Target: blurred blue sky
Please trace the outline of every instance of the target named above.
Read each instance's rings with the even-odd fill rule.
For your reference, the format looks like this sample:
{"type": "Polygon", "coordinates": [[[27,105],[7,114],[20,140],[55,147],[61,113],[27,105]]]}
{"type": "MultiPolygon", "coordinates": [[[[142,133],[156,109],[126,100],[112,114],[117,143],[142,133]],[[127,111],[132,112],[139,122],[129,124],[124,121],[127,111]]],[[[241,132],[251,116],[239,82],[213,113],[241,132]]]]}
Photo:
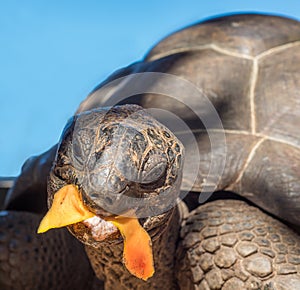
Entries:
{"type": "Polygon", "coordinates": [[[246,1],[236,0],[202,1],[198,0],[176,1],[79,1],[75,0],[65,1],[11,1],[0,1],[0,122],[1,126],[0,141],[0,176],[18,175],[21,165],[29,156],[41,153],[56,143],[67,120],[74,112],[80,102],[98,83],[115,70],[139,59],[157,42],[166,35],[182,27],[210,16],[225,13],[243,11],[267,12],[285,15],[300,19],[300,1],[258,0],[246,1]]]}

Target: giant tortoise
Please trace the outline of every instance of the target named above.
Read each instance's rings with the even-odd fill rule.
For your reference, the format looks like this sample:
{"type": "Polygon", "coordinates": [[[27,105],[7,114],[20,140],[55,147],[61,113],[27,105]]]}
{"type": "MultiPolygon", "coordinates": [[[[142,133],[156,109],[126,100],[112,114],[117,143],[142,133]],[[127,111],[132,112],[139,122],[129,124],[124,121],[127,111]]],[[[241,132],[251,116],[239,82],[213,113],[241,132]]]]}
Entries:
{"type": "Polygon", "coordinates": [[[59,143],[44,154],[28,160],[6,199],[6,210],[1,213],[0,242],[0,289],[88,289],[94,280],[94,289],[101,289],[103,280],[105,289],[300,289],[300,242],[299,231],[300,219],[300,140],[298,127],[300,123],[300,23],[295,20],[271,15],[243,14],[213,18],[196,24],[174,33],[157,44],[144,59],[114,73],[91,93],[66,125],[59,143]],[[76,239],[63,229],[47,230],[66,226],[76,239]],[[42,216],[44,217],[39,227],[40,236],[35,233],[42,216]],[[77,239],[85,245],[85,251],[77,239]]]}

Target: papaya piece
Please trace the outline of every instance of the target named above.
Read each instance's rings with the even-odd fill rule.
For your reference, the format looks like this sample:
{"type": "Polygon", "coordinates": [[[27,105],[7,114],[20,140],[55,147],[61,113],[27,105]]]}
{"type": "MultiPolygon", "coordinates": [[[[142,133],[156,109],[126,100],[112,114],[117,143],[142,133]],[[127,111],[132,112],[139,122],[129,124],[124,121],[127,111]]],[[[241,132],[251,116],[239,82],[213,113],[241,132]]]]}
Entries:
{"type": "Polygon", "coordinates": [[[123,258],[123,262],[126,267],[131,274],[137,277],[146,281],[148,278],[152,277],[155,271],[154,266],[152,248],[152,244],[151,239],[148,233],[140,224],[137,218],[127,217],[122,216],[118,216],[114,218],[105,219],[115,225],[119,230],[122,236],[124,241],[123,258]]]}
{"type": "Polygon", "coordinates": [[[58,228],[83,221],[96,215],[87,209],[83,203],[80,193],[76,186],[72,184],[68,184],[60,189],[55,193],[52,205],[42,220],[37,231],[39,233],[43,233],[53,228],[58,228]]]}
{"type": "MultiPolygon", "coordinates": [[[[140,224],[136,217],[117,216],[105,218],[106,221],[110,222],[116,226],[120,232],[124,240],[123,259],[123,263],[130,273],[135,276],[146,281],[146,280],[154,275],[154,266],[151,239],[147,232],[140,224]]],[[[43,233],[53,228],[58,228],[77,223],[95,216],[96,215],[88,210],[83,203],[80,193],[75,185],[70,184],[63,187],[55,193],[52,205],[42,220],[37,231],[39,233],[43,233]]]]}

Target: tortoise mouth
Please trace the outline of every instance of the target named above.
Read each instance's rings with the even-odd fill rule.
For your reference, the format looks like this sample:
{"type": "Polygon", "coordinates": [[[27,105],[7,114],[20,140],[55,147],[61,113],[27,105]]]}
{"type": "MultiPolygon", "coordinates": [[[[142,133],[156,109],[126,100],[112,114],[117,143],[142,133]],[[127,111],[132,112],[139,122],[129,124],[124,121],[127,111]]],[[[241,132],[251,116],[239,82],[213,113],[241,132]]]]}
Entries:
{"type": "Polygon", "coordinates": [[[103,243],[118,243],[123,241],[120,230],[120,221],[125,219],[130,220],[136,220],[134,226],[144,228],[152,238],[161,234],[168,221],[172,209],[159,215],[143,217],[137,215],[135,207],[122,211],[120,214],[113,214],[87,199],[83,190],[76,185],[72,184],[67,184],[57,190],[49,201],[49,209],[40,224],[38,232],[42,233],[52,228],[67,227],[72,234],[80,241],[85,244],[95,247],[99,247],[103,243]]]}
{"type": "Polygon", "coordinates": [[[112,223],[108,221],[106,221],[98,215],[94,215],[96,216],[90,218],[83,221],[82,222],[89,230],[92,237],[95,241],[100,242],[115,236],[118,232],[118,230],[116,226],[112,223]]]}
{"type": "MultiPolygon", "coordinates": [[[[80,241],[84,244],[96,248],[102,247],[103,245],[112,244],[118,244],[123,242],[123,239],[119,230],[112,222],[105,220],[107,216],[98,215],[97,215],[74,224],[67,226],[68,230],[80,241]]],[[[167,227],[168,223],[173,212],[173,209],[158,216],[153,216],[145,218],[139,218],[138,221],[143,228],[147,231],[152,241],[157,240],[164,232],[167,227]]]]}

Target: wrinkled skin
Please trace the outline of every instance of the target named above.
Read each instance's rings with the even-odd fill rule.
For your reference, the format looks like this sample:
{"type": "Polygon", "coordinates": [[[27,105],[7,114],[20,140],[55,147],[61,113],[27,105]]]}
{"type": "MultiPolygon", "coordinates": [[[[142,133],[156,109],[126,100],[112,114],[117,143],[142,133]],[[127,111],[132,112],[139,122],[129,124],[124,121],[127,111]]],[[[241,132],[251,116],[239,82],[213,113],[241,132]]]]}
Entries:
{"type": "MultiPolygon", "coordinates": [[[[80,190],[86,207],[100,218],[113,215],[121,215],[133,209],[141,224],[149,233],[154,246],[154,252],[159,253],[159,248],[165,247],[169,238],[177,239],[180,218],[174,207],[180,192],[183,156],[183,147],[179,140],[165,127],[160,124],[139,106],[131,105],[90,111],[74,117],[67,125],[63,133],[55,161],[51,170],[48,186],[49,206],[51,206],[53,195],[66,184],[76,184],[80,190]],[[169,235],[161,235],[165,231],[169,231],[169,235]],[[175,222],[170,224],[172,218],[175,222]]],[[[110,289],[111,278],[105,278],[104,273],[118,272],[124,274],[122,278],[124,286],[131,288],[130,284],[134,283],[136,289],[145,287],[145,282],[134,277],[128,271],[124,271],[124,266],[121,262],[122,252],[122,240],[118,232],[101,228],[101,232],[97,234],[97,229],[94,225],[84,222],[68,226],[71,233],[86,245],[86,249],[98,278],[106,279],[106,288],[110,289]],[[117,257],[108,263],[105,248],[114,248],[114,254],[109,255],[117,257]]],[[[148,280],[146,285],[150,290],[159,287],[165,281],[169,281],[170,290],[174,288],[174,260],[169,258],[156,265],[156,276],[148,280]]],[[[154,259],[161,260],[160,254],[154,254],[154,259]]],[[[168,249],[175,254],[175,244],[168,249]]]]}
{"type": "MultiPolygon", "coordinates": [[[[116,99],[138,84],[128,79],[108,86],[109,91],[100,89],[116,79],[133,73],[146,72],[160,72],[173,74],[190,81],[212,102],[220,117],[225,130],[221,132],[212,121],[210,129],[217,137],[225,133],[227,152],[222,150],[223,142],[218,143],[213,157],[209,138],[196,114],[209,114],[210,110],[198,99],[182,94],[179,102],[165,95],[143,94],[124,100],[119,103],[136,103],[146,108],[157,107],[171,111],[184,120],[193,130],[200,153],[199,171],[196,180],[191,181],[193,167],[188,165],[180,188],[200,192],[211,165],[211,159],[215,160],[214,166],[224,166],[224,170],[215,190],[232,191],[251,202],[226,200],[214,201],[198,207],[197,198],[193,203],[192,194],[187,197],[190,207],[196,209],[189,213],[181,203],[173,209],[153,218],[140,219],[140,223],[148,230],[153,239],[154,258],[156,262],[156,274],[146,282],[141,281],[129,274],[122,264],[122,239],[117,234],[101,243],[95,241],[80,223],[69,228],[77,238],[87,244],[86,251],[94,271],[99,279],[105,280],[106,289],[207,289],[300,289],[300,236],[283,223],[299,226],[300,202],[299,164],[300,160],[298,125],[300,121],[299,97],[300,39],[300,24],[296,21],[284,18],[259,15],[236,15],[212,20],[189,27],[170,36],[155,46],[143,60],[116,72],[92,92],[80,106],[77,113],[117,103],[116,99]],[[192,101],[192,111],[185,104],[192,101]]],[[[91,117],[91,131],[83,133],[85,138],[72,126],[76,117],[66,126],[52,170],[50,169],[56,148],[28,162],[6,202],[8,210],[26,199],[36,213],[34,193],[42,200],[41,212],[46,208],[45,177],[50,172],[49,193],[49,205],[54,193],[66,183],[78,183],[88,208],[100,216],[111,215],[116,209],[107,198],[127,188],[129,180],[139,184],[149,180],[154,182],[144,197],[170,184],[165,178],[163,187],[158,181],[163,168],[172,168],[165,156],[154,153],[149,175],[132,169],[134,154],[128,155],[128,144],[139,144],[133,141],[124,143],[124,153],[107,158],[101,153],[103,161],[116,160],[116,164],[108,166],[119,180],[111,181],[97,166],[102,167],[90,157],[98,151],[91,151],[86,140],[96,144],[105,134],[96,135],[93,113],[85,113],[83,119],[91,117]],[[97,173],[98,178],[85,181],[83,171],[87,170],[87,176],[97,173]],[[37,187],[31,176],[40,176],[41,184],[37,187]],[[21,191],[25,180],[29,180],[27,190],[21,191]],[[158,167],[153,166],[158,160],[158,167]]],[[[172,83],[170,88],[158,81],[149,83],[150,93],[157,86],[165,89],[180,90],[180,83],[172,83]]],[[[139,186],[127,194],[139,196],[144,195],[139,186]]],[[[187,154],[184,163],[192,165],[195,160],[187,154]]],[[[171,184],[173,195],[178,195],[178,184],[171,184]]],[[[145,150],[137,147],[138,156],[143,160],[145,150]]],[[[114,135],[120,142],[125,133],[119,128],[121,133],[114,135]]],[[[186,133],[174,132],[182,142],[186,133]]],[[[9,264],[5,254],[0,266],[9,264]]],[[[191,152],[190,144],[185,144],[185,152],[191,152]]],[[[158,116],[163,123],[168,123],[164,116],[158,116]]],[[[78,128],[88,126],[85,120],[78,128]]],[[[100,150],[107,141],[99,142],[100,150]]],[[[0,245],[8,248],[6,241],[0,245]]],[[[12,278],[6,279],[13,286],[12,278]]],[[[163,146],[165,155],[168,147],[163,146]]],[[[159,133],[159,140],[164,140],[159,133]]],[[[123,116],[120,110],[117,115],[123,116]]]]}
{"type": "Polygon", "coordinates": [[[50,204],[54,193],[65,184],[74,184],[79,186],[86,205],[91,211],[101,215],[122,214],[135,207],[136,216],[142,216],[146,209],[145,205],[149,208],[153,208],[153,213],[149,212],[146,216],[153,216],[165,212],[173,207],[179,194],[179,188],[181,180],[183,156],[183,146],[170,131],[155,120],[140,107],[131,105],[109,109],[94,110],[74,117],[65,128],[53,167],[50,173],[49,186],[49,194],[50,204]],[[144,199],[143,205],[138,204],[144,199]],[[170,205],[166,204],[174,201],[170,205]],[[158,196],[160,200],[154,197],[158,196]]]}

